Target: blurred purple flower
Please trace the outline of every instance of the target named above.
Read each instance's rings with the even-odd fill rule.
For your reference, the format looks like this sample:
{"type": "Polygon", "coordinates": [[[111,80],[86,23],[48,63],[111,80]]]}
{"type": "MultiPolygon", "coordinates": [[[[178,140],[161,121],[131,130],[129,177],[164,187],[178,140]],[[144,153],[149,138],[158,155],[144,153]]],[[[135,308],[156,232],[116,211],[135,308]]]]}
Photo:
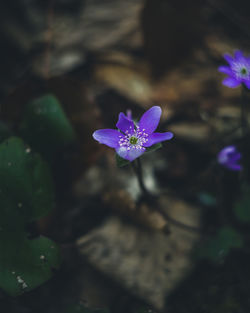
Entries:
{"type": "Polygon", "coordinates": [[[119,118],[116,126],[120,131],[112,129],[102,129],[98,130],[93,133],[93,138],[99,142],[108,146],[115,149],[117,154],[121,157],[129,161],[132,161],[137,158],[141,156],[146,150],[146,148],[151,146],[155,144],[166,140],[170,140],[174,135],[170,132],[160,133],[154,132],[159,124],[160,118],[162,111],[159,106],[154,106],[144,113],[136,126],[132,120],[132,117],[129,113],[126,117],[124,113],[119,113],[119,118]]]}
{"type": "Polygon", "coordinates": [[[238,171],[242,170],[242,166],[239,164],[237,164],[237,160],[238,162],[241,158],[241,153],[238,152],[235,146],[227,146],[220,151],[217,157],[218,163],[227,168],[231,170],[238,171]]]}
{"type": "Polygon", "coordinates": [[[223,84],[228,87],[233,88],[237,87],[238,86],[242,83],[249,89],[250,89],[250,57],[244,57],[242,52],[238,50],[234,53],[234,58],[231,56],[227,54],[224,55],[225,60],[228,62],[229,66],[221,66],[217,69],[221,72],[228,75],[228,77],[223,80],[223,84]]]}

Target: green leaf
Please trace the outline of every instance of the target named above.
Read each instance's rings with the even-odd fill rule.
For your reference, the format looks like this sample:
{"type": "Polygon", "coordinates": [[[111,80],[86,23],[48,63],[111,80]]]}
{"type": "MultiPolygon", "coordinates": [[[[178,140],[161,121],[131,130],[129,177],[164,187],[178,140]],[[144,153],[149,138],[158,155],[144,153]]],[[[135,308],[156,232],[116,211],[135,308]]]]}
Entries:
{"type": "Polygon", "coordinates": [[[117,154],[116,155],[116,163],[118,167],[123,167],[131,163],[131,162],[127,160],[122,158],[117,154]]]}
{"type": "Polygon", "coordinates": [[[206,258],[214,262],[219,262],[225,258],[229,253],[232,248],[241,248],[243,245],[243,240],[241,234],[240,234],[234,229],[230,227],[222,227],[216,235],[206,242],[202,248],[198,251],[198,256],[202,258],[206,258]]]}
{"type": "Polygon", "coordinates": [[[206,192],[201,192],[198,194],[198,198],[201,203],[201,204],[211,207],[216,205],[217,201],[215,197],[213,195],[206,192]]]}
{"type": "Polygon", "coordinates": [[[59,250],[54,242],[44,237],[40,237],[35,239],[30,240],[25,237],[24,233],[20,233],[12,235],[4,230],[2,230],[1,233],[5,232],[5,235],[1,234],[0,239],[1,252],[0,257],[0,287],[4,289],[9,295],[16,296],[26,291],[29,291],[47,281],[53,274],[53,269],[59,268],[60,262],[59,250]]]}
{"type": "Polygon", "coordinates": [[[55,153],[67,145],[75,141],[75,133],[58,100],[52,94],[48,94],[34,100],[27,104],[23,120],[20,127],[20,131],[22,136],[25,140],[28,143],[38,152],[39,152],[44,156],[50,159],[54,157],[55,153]]]}
{"type": "Polygon", "coordinates": [[[0,144],[0,203],[1,207],[0,216],[0,227],[4,221],[7,222],[12,221],[10,225],[13,225],[21,222],[25,223],[46,215],[54,208],[54,191],[51,174],[47,165],[41,158],[39,155],[32,153],[30,148],[24,145],[23,141],[16,137],[12,137],[0,144]]]}
{"type": "Polygon", "coordinates": [[[146,148],[146,152],[152,152],[157,150],[161,148],[162,146],[162,144],[160,143],[156,143],[158,144],[153,145],[150,147],[146,148]]]}
{"type": "Polygon", "coordinates": [[[84,306],[86,305],[80,304],[76,304],[78,305],[72,305],[67,308],[64,312],[65,313],[109,313],[110,311],[106,309],[95,309],[84,306]]]}
{"type": "Polygon", "coordinates": [[[15,296],[32,289],[36,287],[50,278],[52,274],[52,268],[57,268],[59,264],[59,253],[56,244],[46,238],[42,237],[30,240],[26,231],[27,224],[47,214],[54,207],[54,195],[52,179],[47,164],[43,161],[39,155],[33,153],[29,147],[25,145],[21,139],[16,137],[12,137],[0,144],[0,245],[1,249],[0,258],[0,287],[10,294],[15,296]]]}
{"type": "Polygon", "coordinates": [[[148,307],[143,307],[141,308],[140,309],[135,312],[137,313],[149,313],[154,311],[148,307]]]}
{"type": "Polygon", "coordinates": [[[0,143],[4,140],[11,136],[11,132],[5,123],[1,122],[0,123],[0,143]]]}
{"type": "Polygon", "coordinates": [[[244,185],[242,189],[242,193],[241,198],[237,201],[233,207],[233,210],[237,218],[242,222],[250,222],[250,186],[248,185],[244,185]]]}

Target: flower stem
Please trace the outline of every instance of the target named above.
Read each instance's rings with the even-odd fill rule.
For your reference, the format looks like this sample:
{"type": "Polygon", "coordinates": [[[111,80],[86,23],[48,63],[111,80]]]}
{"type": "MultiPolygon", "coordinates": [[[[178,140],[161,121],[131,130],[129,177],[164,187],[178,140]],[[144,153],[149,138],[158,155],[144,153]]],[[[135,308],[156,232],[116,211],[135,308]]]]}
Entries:
{"type": "Polygon", "coordinates": [[[247,96],[246,91],[244,86],[242,86],[241,97],[241,120],[242,136],[245,136],[248,128],[247,111],[246,112],[247,96]]]}
{"type": "Polygon", "coordinates": [[[153,209],[154,207],[154,210],[159,212],[168,222],[176,226],[190,231],[195,232],[201,233],[203,231],[199,228],[193,227],[185,224],[176,220],[168,215],[167,212],[166,213],[164,209],[162,209],[157,200],[157,197],[151,194],[147,189],[145,185],[143,180],[142,167],[141,161],[139,158],[134,161],[135,162],[131,162],[131,165],[135,173],[138,180],[139,185],[144,198],[144,200],[146,200],[152,204],[154,204],[153,209]]]}
{"type": "Polygon", "coordinates": [[[150,193],[147,189],[144,183],[142,169],[141,161],[139,158],[135,160],[136,161],[131,163],[131,164],[136,175],[141,191],[144,196],[149,196],[150,194],[150,193]]]}

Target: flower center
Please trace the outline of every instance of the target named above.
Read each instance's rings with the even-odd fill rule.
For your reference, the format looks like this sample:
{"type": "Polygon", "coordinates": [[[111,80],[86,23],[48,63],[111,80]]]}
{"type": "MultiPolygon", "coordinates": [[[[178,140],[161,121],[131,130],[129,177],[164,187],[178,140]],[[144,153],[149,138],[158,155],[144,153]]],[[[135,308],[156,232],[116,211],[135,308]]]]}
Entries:
{"type": "Polygon", "coordinates": [[[130,144],[134,145],[137,144],[138,140],[138,138],[134,136],[131,136],[129,139],[130,144]]]}
{"type": "Polygon", "coordinates": [[[246,63],[239,63],[235,62],[232,66],[232,69],[236,76],[236,78],[241,79],[249,79],[250,77],[250,65],[249,65],[246,63]]]}
{"type": "Polygon", "coordinates": [[[242,67],[240,71],[240,74],[243,76],[247,76],[248,72],[246,67],[242,67]]]}
{"type": "Polygon", "coordinates": [[[119,143],[120,147],[126,148],[126,150],[137,149],[144,149],[144,145],[148,140],[148,135],[145,131],[145,129],[140,129],[140,127],[136,125],[136,129],[131,128],[131,129],[126,131],[125,134],[120,136],[119,143]]]}

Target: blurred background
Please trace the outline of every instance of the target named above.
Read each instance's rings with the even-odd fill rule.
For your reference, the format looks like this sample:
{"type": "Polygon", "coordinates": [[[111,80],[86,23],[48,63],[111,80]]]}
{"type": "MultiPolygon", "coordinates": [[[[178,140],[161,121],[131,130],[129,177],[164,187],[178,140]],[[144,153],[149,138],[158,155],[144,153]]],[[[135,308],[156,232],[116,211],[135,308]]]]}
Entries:
{"type": "Polygon", "coordinates": [[[99,312],[97,308],[108,310],[112,313],[140,313],[147,312],[244,313],[250,311],[250,273],[249,269],[250,251],[246,248],[250,238],[247,224],[236,219],[232,212],[232,205],[240,194],[242,175],[218,168],[215,155],[226,145],[237,144],[244,153],[244,163],[247,167],[249,152],[247,137],[243,138],[238,126],[240,114],[240,89],[229,89],[222,85],[223,75],[218,72],[218,66],[225,63],[222,55],[240,49],[247,55],[250,51],[250,2],[245,0],[192,0],[45,0],[41,2],[32,0],[13,0],[0,2],[0,34],[1,38],[0,61],[0,121],[9,127],[11,134],[20,135],[26,104],[46,94],[53,94],[59,101],[76,135],[76,141],[55,149],[52,141],[51,146],[45,147],[43,137],[38,134],[35,139],[28,135],[24,138],[49,164],[55,184],[56,204],[52,213],[31,226],[31,232],[46,235],[61,246],[62,265],[48,282],[15,298],[0,290],[0,312],[35,313],[50,313],[99,312]],[[113,150],[94,141],[91,134],[98,128],[115,128],[119,112],[131,111],[136,120],[152,105],[160,105],[163,111],[159,131],[173,131],[174,139],[163,144],[163,148],[142,157],[145,183],[148,189],[157,196],[157,206],[164,208],[164,215],[150,203],[141,201],[138,183],[130,167],[117,168],[113,150]],[[233,224],[246,243],[239,246],[230,235],[226,239],[227,243],[218,247],[216,235],[221,228],[233,224]],[[199,258],[195,255],[208,241],[209,248],[199,258]],[[89,307],[91,311],[85,311],[85,306],[89,307]]]}

